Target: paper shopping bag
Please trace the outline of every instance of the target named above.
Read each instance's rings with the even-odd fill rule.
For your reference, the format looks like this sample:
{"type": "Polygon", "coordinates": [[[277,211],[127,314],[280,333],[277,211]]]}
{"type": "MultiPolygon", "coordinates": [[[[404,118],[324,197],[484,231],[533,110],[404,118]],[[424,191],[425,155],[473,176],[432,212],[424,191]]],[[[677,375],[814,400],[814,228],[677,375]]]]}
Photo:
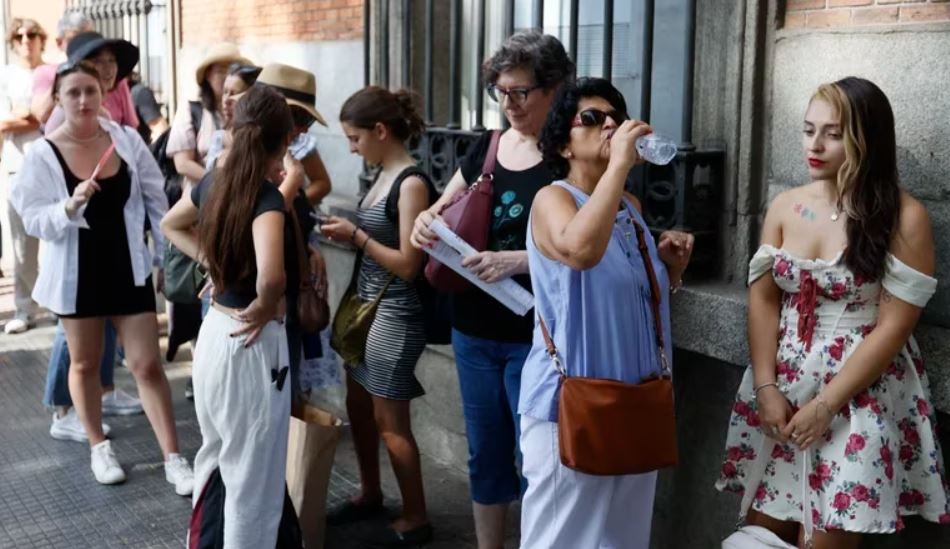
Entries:
{"type": "Polygon", "coordinates": [[[322,549],[324,545],[326,505],[330,477],[340,433],[341,420],[330,413],[309,404],[304,404],[295,407],[289,430],[286,476],[289,493],[294,505],[307,549],[322,549]]]}

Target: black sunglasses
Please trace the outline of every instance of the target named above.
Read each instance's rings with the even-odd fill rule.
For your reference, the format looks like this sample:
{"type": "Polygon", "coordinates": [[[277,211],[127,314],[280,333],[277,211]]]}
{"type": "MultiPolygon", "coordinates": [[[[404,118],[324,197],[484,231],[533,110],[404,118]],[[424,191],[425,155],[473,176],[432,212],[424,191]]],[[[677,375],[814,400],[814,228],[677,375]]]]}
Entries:
{"type": "Polygon", "coordinates": [[[587,127],[602,126],[608,116],[618,124],[628,119],[626,113],[616,110],[606,111],[590,108],[578,113],[572,122],[572,127],[582,126],[587,127]]]}
{"type": "Polygon", "coordinates": [[[25,33],[18,33],[14,35],[16,41],[21,41],[23,37],[25,37],[30,40],[32,40],[40,36],[41,36],[39,32],[35,31],[29,31],[25,33]]]}

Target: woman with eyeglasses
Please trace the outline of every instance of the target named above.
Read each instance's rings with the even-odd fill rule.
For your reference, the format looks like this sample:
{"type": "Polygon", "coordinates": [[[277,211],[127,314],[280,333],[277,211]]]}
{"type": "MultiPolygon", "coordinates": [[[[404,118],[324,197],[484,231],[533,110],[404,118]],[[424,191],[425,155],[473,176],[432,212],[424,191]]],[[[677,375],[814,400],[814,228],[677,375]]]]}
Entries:
{"type": "MultiPolygon", "coordinates": [[[[485,549],[503,547],[505,519],[508,505],[520,498],[524,488],[520,470],[518,407],[522,366],[530,349],[534,322],[531,315],[519,316],[475,287],[454,297],[452,342],[458,371],[469,450],[470,487],[479,547],[485,549]]],[[[526,244],[528,216],[536,193],[553,180],[538,151],[538,137],[558,89],[573,78],[574,64],[558,39],[532,31],[513,34],[482,67],[490,98],[497,100],[511,127],[500,135],[493,178],[494,193],[488,249],[466,259],[463,264],[488,283],[511,278],[530,290],[526,244]]],[[[491,132],[486,132],[469,150],[439,201],[416,218],[412,238],[413,245],[423,249],[436,238],[429,228],[440,210],[479,178],[491,142],[491,132]]]]}
{"type": "MultiPolygon", "coordinates": [[[[672,355],[669,308],[670,288],[676,288],[692,254],[693,236],[677,231],[666,231],[655,244],[642,216],[638,199],[623,190],[630,169],[641,161],[634,147],[635,139],[652,132],[646,123],[628,119],[623,95],[606,80],[591,77],[565,87],[552,107],[540,139],[540,150],[555,182],[538,192],[530,220],[527,249],[537,315],[549,332],[568,375],[636,383],[659,372],[672,355]]],[[[534,343],[523,369],[520,408],[524,474],[529,484],[522,506],[522,548],[619,547],[645,549],[649,546],[656,471],[639,475],[599,476],[585,474],[562,465],[558,449],[558,394],[561,377],[548,354],[540,321],[534,331],[534,343]]],[[[632,416],[629,421],[651,421],[632,416]]]]}
{"type": "MultiPolygon", "coordinates": [[[[11,64],[0,67],[0,133],[2,137],[2,171],[0,175],[3,191],[8,192],[10,183],[22,164],[23,158],[31,144],[40,136],[38,120],[30,114],[31,93],[33,73],[42,62],[42,53],[46,39],[46,33],[38,23],[31,19],[14,18],[11,22],[7,42],[17,55],[11,64]]],[[[5,221],[8,241],[12,241],[15,315],[3,326],[6,334],[22,333],[30,328],[36,305],[31,296],[38,272],[38,240],[25,233],[22,218],[8,205],[5,221]]]]}

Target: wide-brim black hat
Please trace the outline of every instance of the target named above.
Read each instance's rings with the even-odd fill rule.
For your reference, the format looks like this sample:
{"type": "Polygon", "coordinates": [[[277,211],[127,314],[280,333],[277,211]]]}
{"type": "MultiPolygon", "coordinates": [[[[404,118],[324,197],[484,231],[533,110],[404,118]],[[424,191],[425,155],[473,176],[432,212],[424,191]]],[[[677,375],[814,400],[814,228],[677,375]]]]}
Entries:
{"type": "Polygon", "coordinates": [[[99,51],[106,48],[112,51],[117,63],[117,71],[115,80],[116,84],[128,76],[139,61],[139,49],[129,41],[118,39],[107,39],[97,32],[91,32],[79,33],[69,41],[67,48],[67,55],[69,63],[76,63],[89,58],[99,51]]]}

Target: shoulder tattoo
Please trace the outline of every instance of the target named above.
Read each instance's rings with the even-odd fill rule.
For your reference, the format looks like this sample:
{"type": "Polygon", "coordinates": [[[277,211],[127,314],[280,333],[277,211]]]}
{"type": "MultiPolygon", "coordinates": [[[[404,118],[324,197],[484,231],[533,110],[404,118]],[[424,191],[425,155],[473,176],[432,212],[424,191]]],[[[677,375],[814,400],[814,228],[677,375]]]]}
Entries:
{"type": "Polygon", "coordinates": [[[793,207],[794,212],[799,216],[804,219],[810,221],[814,221],[818,218],[814,211],[800,203],[795,203],[793,207]]]}

